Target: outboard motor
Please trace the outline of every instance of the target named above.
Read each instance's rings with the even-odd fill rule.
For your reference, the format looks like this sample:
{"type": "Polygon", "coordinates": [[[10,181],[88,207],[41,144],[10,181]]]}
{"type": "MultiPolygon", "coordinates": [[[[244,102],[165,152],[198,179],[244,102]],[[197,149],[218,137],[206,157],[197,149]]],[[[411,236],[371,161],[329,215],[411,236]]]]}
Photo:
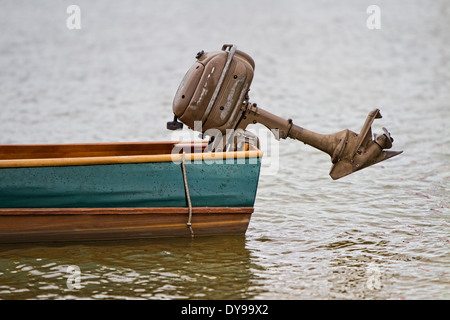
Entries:
{"type": "Polygon", "coordinates": [[[384,127],[384,134],[372,136],[371,126],[374,120],[382,117],[378,108],[370,112],[359,134],[348,129],[332,134],[326,135],[315,133],[294,124],[291,119],[286,120],[264,110],[249,101],[249,92],[254,73],[255,63],[249,55],[237,49],[235,45],[226,45],[219,51],[205,53],[203,50],[196,55],[197,60],[187,72],[180,85],[173,101],[174,120],[167,123],[167,128],[171,130],[181,129],[184,123],[190,128],[210,137],[209,151],[224,151],[237,150],[243,146],[245,142],[257,144],[257,137],[245,130],[249,124],[261,123],[272,131],[277,139],[291,138],[301,141],[318,149],[330,155],[332,164],[330,175],[335,180],[364,168],[402,153],[402,151],[385,151],[392,147],[393,139],[384,127]]]}

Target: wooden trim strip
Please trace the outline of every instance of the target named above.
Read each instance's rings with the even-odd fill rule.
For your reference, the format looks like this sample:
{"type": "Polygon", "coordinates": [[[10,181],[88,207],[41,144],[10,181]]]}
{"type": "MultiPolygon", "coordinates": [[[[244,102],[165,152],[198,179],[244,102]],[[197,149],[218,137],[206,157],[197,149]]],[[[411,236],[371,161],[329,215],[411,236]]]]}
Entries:
{"type": "MultiPolygon", "coordinates": [[[[23,215],[132,215],[155,214],[161,214],[184,213],[188,214],[188,207],[139,207],[137,208],[30,208],[8,209],[0,209],[0,216],[23,215]]],[[[250,214],[254,212],[254,207],[193,207],[192,209],[193,214],[210,214],[214,213],[233,214],[250,214]]]]}
{"type": "Polygon", "coordinates": [[[78,147],[115,146],[148,146],[167,145],[180,144],[178,143],[189,144],[207,144],[207,141],[201,140],[184,141],[180,140],[169,140],[165,141],[145,141],[123,142],[100,142],[78,143],[58,143],[52,144],[48,143],[38,144],[4,144],[0,146],[21,148],[25,147],[45,147],[43,148],[54,147],[58,148],[61,147],[78,147]]]}
{"type": "MultiPolygon", "coordinates": [[[[160,155],[149,155],[127,156],[86,157],[66,158],[25,159],[0,160],[0,168],[36,167],[61,166],[95,165],[139,163],[164,162],[181,162],[182,154],[162,154],[160,155]]],[[[262,157],[263,152],[259,150],[254,150],[250,151],[220,152],[216,153],[206,152],[185,154],[185,161],[214,160],[221,160],[243,158],[251,158],[262,157]]]]}

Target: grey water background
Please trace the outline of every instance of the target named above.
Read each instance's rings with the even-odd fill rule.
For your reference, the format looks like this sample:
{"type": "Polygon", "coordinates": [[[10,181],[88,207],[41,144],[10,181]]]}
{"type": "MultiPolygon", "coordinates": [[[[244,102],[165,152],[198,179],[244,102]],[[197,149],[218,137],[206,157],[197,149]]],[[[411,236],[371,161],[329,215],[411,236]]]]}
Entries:
{"type": "MultiPolygon", "coordinates": [[[[327,176],[332,163],[327,155],[296,141],[288,140],[279,142],[279,158],[266,151],[252,220],[245,236],[54,244],[0,245],[0,299],[450,299],[449,209],[450,29],[450,2],[444,0],[428,1],[287,1],[196,1],[1,1],[0,11],[0,144],[138,141],[172,140],[174,134],[166,130],[165,123],[172,118],[171,104],[178,85],[199,50],[219,50],[224,43],[233,43],[253,57],[257,65],[251,91],[251,100],[266,109],[313,131],[331,133],[348,128],[358,133],[368,112],[378,107],[384,117],[373,122],[374,133],[386,126],[394,138],[394,150],[405,150],[402,155],[336,181],[327,176]],[[373,3],[381,8],[381,30],[369,30],[365,24],[369,16],[365,9],[373,3]],[[81,8],[81,30],[68,30],[66,9],[72,3],[81,8]],[[68,285],[70,264],[80,267],[80,287],[71,290],[68,285]]],[[[277,145],[271,137],[268,145],[277,145]]]]}

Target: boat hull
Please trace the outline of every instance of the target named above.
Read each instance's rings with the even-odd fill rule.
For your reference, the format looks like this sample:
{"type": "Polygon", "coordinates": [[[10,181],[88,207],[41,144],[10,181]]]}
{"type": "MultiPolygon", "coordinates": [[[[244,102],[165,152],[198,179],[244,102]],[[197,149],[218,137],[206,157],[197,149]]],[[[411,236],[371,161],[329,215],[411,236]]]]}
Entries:
{"type": "MultiPolygon", "coordinates": [[[[15,168],[0,168],[0,208],[106,208],[129,207],[182,207],[187,205],[183,176],[180,163],[169,162],[161,162],[60,166],[25,167],[15,168]]],[[[235,163],[223,164],[213,160],[189,161],[185,162],[186,174],[192,206],[199,207],[253,207],[256,191],[260,164],[259,159],[253,163],[249,163],[249,159],[243,159],[240,165],[235,158],[235,163]]]]}
{"type": "Polygon", "coordinates": [[[200,146],[192,144],[176,149],[178,142],[161,143],[124,143],[102,144],[0,146],[0,242],[64,241],[130,239],[176,236],[245,234],[253,211],[257,189],[261,162],[260,150],[211,154],[203,152],[204,144],[200,146]],[[191,215],[191,228],[186,227],[191,215]]]}
{"type": "Polygon", "coordinates": [[[167,208],[110,208],[88,209],[0,209],[0,243],[78,241],[135,239],[144,238],[173,237],[207,236],[214,235],[240,235],[245,234],[250,221],[253,208],[206,207],[202,208],[192,208],[192,228],[187,228],[188,214],[188,208],[167,208]]]}

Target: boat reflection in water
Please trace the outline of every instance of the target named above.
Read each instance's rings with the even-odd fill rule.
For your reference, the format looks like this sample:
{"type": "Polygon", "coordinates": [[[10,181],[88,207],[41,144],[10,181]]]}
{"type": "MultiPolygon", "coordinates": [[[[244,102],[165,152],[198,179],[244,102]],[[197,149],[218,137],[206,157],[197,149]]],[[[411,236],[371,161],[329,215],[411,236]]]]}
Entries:
{"type": "Polygon", "coordinates": [[[73,298],[118,299],[124,298],[137,299],[251,299],[262,294],[264,290],[261,279],[254,273],[262,270],[261,266],[256,263],[250,250],[246,248],[246,236],[207,236],[209,237],[178,238],[114,241],[31,244],[17,244],[13,247],[5,244],[0,245],[1,256],[0,267],[3,273],[0,299],[42,299],[73,298]],[[75,283],[74,274],[70,272],[69,267],[79,270],[79,282],[75,283]]]}

